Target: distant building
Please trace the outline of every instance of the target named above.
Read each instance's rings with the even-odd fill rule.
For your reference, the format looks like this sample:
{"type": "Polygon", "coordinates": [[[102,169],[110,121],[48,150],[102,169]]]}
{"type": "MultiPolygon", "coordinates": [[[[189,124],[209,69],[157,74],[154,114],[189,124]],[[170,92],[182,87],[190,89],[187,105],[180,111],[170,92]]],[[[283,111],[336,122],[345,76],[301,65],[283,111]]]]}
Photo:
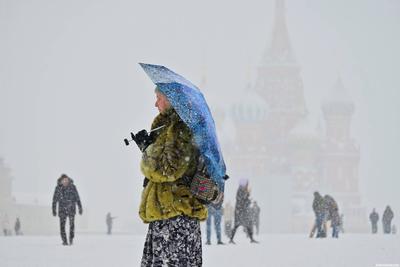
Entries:
{"type": "Polygon", "coordinates": [[[267,48],[259,66],[255,85],[247,87],[244,95],[237,104],[233,105],[230,114],[236,126],[236,141],[223,148],[230,174],[250,178],[253,186],[262,191],[265,201],[259,205],[263,207],[262,217],[263,229],[273,232],[308,232],[314,220],[311,205],[314,191],[318,191],[322,194],[330,194],[338,201],[340,210],[345,215],[345,227],[347,232],[360,232],[367,231],[366,210],[363,206],[360,195],[358,174],[360,155],[359,149],[350,134],[351,121],[355,107],[340,79],[335,84],[329,97],[322,102],[323,123],[311,123],[307,112],[302,79],[300,73],[300,67],[296,60],[290,41],[285,16],[285,1],[277,0],[274,24],[271,41],[267,48]]]}

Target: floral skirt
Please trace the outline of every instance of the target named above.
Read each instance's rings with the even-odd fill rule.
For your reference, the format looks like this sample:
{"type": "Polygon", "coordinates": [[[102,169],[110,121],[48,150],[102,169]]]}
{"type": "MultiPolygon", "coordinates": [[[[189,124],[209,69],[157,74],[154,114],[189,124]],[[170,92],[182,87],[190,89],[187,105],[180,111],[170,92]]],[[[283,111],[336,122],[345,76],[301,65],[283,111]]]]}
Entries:
{"type": "Polygon", "coordinates": [[[179,216],[165,220],[155,221],[150,223],[145,243],[141,264],[142,267],[176,266],[202,266],[202,247],[200,225],[199,220],[185,216],[179,216]]]}

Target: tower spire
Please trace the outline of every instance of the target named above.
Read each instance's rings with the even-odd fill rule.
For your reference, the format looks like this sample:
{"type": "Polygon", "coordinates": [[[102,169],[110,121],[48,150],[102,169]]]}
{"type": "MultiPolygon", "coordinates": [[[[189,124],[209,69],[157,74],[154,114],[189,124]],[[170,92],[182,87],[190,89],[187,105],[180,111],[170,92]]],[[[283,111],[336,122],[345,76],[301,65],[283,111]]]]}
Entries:
{"type": "Polygon", "coordinates": [[[328,105],[333,103],[338,104],[346,105],[350,106],[354,106],[354,102],[345,86],[344,86],[341,76],[340,78],[339,74],[334,85],[328,92],[328,93],[323,102],[323,105],[328,105]]]}
{"type": "Polygon", "coordinates": [[[272,33],[272,39],[265,52],[262,63],[267,65],[271,64],[288,63],[294,63],[296,62],[294,54],[291,45],[288,31],[286,23],[286,15],[285,0],[276,0],[275,5],[275,12],[274,27],[272,33]]]}

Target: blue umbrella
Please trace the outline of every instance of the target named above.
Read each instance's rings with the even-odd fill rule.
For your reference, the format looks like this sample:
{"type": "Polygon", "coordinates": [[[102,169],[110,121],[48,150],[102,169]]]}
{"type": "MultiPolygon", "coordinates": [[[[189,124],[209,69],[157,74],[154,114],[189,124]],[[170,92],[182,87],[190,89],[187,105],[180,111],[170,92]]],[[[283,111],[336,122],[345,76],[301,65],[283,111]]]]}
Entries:
{"type": "Polygon", "coordinates": [[[200,90],[188,80],[165,67],[160,65],[156,65],[139,63],[146,73],[163,94],[167,97],[172,106],[180,117],[191,130],[196,144],[203,158],[208,171],[211,177],[218,185],[222,192],[224,188],[224,177],[226,174],[226,169],[216,133],[214,120],[204,97],[200,90]]]}

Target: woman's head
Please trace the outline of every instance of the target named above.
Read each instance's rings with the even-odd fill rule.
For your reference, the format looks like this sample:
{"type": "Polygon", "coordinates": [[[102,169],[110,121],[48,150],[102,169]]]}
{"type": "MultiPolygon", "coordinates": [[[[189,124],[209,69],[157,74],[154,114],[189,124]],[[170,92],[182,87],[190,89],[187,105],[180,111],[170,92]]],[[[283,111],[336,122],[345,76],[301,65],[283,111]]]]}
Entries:
{"type": "Polygon", "coordinates": [[[171,105],[166,96],[157,88],[155,89],[156,99],[155,106],[157,107],[160,113],[162,113],[169,109],[171,106],[171,105]]]}

